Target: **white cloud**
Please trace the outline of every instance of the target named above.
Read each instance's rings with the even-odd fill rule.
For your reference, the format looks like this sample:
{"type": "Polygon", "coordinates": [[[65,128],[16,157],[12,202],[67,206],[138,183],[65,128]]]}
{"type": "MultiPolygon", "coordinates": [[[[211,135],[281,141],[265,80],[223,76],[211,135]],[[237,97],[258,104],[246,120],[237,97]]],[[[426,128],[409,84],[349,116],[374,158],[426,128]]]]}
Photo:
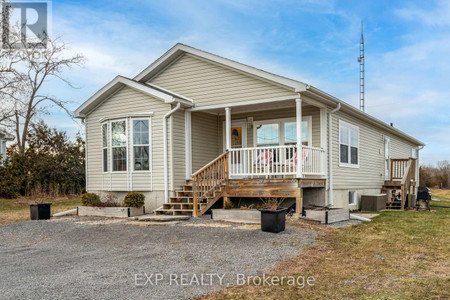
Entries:
{"type": "Polygon", "coordinates": [[[400,9],[396,11],[397,15],[407,20],[414,21],[418,21],[426,25],[435,26],[443,26],[450,25],[450,1],[446,0],[440,0],[435,7],[432,7],[431,3],[427,2],[421,3],[421,8],[415,7],[410,6],[410,7],[400,9]]]}

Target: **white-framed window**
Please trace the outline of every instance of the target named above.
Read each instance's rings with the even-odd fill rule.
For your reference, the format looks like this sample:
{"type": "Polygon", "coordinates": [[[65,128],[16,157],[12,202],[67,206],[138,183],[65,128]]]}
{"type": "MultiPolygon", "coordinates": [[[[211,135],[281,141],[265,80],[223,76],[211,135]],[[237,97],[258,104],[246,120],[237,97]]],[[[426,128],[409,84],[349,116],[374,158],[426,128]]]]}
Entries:
{"type": "Polygon", "coordinates": [[[150,146],[151,142],[150,125],[151,119],[132,119],[133,133],[132,137],[133,139],[133,171],[150,171],[150,156],[151,150],[150,146]]]}
{"type": "Polygon", "coordinates": [[[118,120],[116,121],[111,121],[111,158],[112,158],[111,162],[112,166],[111,168],[112,172],[127,172],[127,148],[128,144],[127,137],[127,124],[126,120],[118,120]]]}
{"type": "Polygon", "coordinates": [[[6,141],[2,140],[0,140],[0,166],[3,162],[2,161],[6,159],[6,141]]]}
{"type": "Polygon", "coordinates": [[[356,203],[357,192],[355,191],[349,191],[349,205],[355,205],[356,203]]]}
{"type": "Polygon", "coordinates": [[[340,120],[339,123],[339,166],[344,167],[350,167],[359,168],[359,127],[346,122],[340,120]]]}
{"type": "Polygon", "coordinates": [[[108,123],[106,122],[102,124],[102,168],[103,172],[108,172],[108,127],[108,123]]]}
{"type": "MultiPolygon", "coordinates": [[[[296,144],[297,140],[296,134],[297,128],[295,118],[287,118],[285,119],[278,119],[259,121],[254,121],[254,145],[261,147],[285,145],[291,145],[296,144]]],[[[302,145],[307,146],[312,146],[312,116],[302,116],[302,145]]]]}

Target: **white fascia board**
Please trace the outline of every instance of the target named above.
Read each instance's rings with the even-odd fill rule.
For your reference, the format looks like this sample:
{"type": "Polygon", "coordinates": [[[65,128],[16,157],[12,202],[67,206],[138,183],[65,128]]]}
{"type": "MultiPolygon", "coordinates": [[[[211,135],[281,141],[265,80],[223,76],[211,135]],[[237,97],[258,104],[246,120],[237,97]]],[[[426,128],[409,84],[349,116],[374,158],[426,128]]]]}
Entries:
{"type": "Polygon", "coordinates": [[[174,59],[183,53],[188,53],[226,66],[264,79],[270,81],[289,87],[294,89],[295,92],[300,92],[305,91],[307,85],[301,82],[284,77],[246,65],[211,53],[207,52],[179,43],[173,47],[135,77],[134,80],[139,81],[146,81],[150,78],[153,71],[168,60],[174,59]]]}

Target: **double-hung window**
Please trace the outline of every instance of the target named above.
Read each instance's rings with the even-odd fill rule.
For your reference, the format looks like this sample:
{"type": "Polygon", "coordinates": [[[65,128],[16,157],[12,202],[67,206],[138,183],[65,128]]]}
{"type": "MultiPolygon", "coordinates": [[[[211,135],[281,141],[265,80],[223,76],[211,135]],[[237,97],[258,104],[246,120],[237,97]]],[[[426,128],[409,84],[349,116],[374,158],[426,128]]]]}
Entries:
{"type": "Polygon", "coordinates": [[[102,158],[103,172],[108,172],[108,123],[103,123],[102,126],[102,158]]]}
{"type": "Polygon", "coordinates": [[[111,121],[111,140],[112,162],[112,172],[123,171],[127,171],[127,135],[126,120],[122,120],[118,121],[111,121]]]}
{"type": "Polygon", "coordinates": [[[339,142],[340,146],[339,151],[339,165],[346,167],[359,167],[359,129],[358,127],[348,123],[341,120],[339,122],[339,142]]]}
{"type": "Polygon", "coordinates": [[[133,119],[133,165],[134,171],[150,171],[150,140],[149,119],[133,119]]]}

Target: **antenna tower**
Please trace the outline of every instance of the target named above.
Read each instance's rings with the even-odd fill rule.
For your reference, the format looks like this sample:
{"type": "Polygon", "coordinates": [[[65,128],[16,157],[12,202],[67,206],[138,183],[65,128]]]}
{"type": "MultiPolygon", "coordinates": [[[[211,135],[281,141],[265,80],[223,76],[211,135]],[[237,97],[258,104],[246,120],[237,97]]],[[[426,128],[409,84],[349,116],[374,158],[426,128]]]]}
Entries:
{"type": "Polygon", "coordinates": [[[360,109],[361,111],[365,111],[365,66],[364,59],[365,61],[364,54],[364,46],[363,27],[363,23],[361,20],[361,30],[360,51],[360,55],[357,59],[360,64],[360,109]]]}

